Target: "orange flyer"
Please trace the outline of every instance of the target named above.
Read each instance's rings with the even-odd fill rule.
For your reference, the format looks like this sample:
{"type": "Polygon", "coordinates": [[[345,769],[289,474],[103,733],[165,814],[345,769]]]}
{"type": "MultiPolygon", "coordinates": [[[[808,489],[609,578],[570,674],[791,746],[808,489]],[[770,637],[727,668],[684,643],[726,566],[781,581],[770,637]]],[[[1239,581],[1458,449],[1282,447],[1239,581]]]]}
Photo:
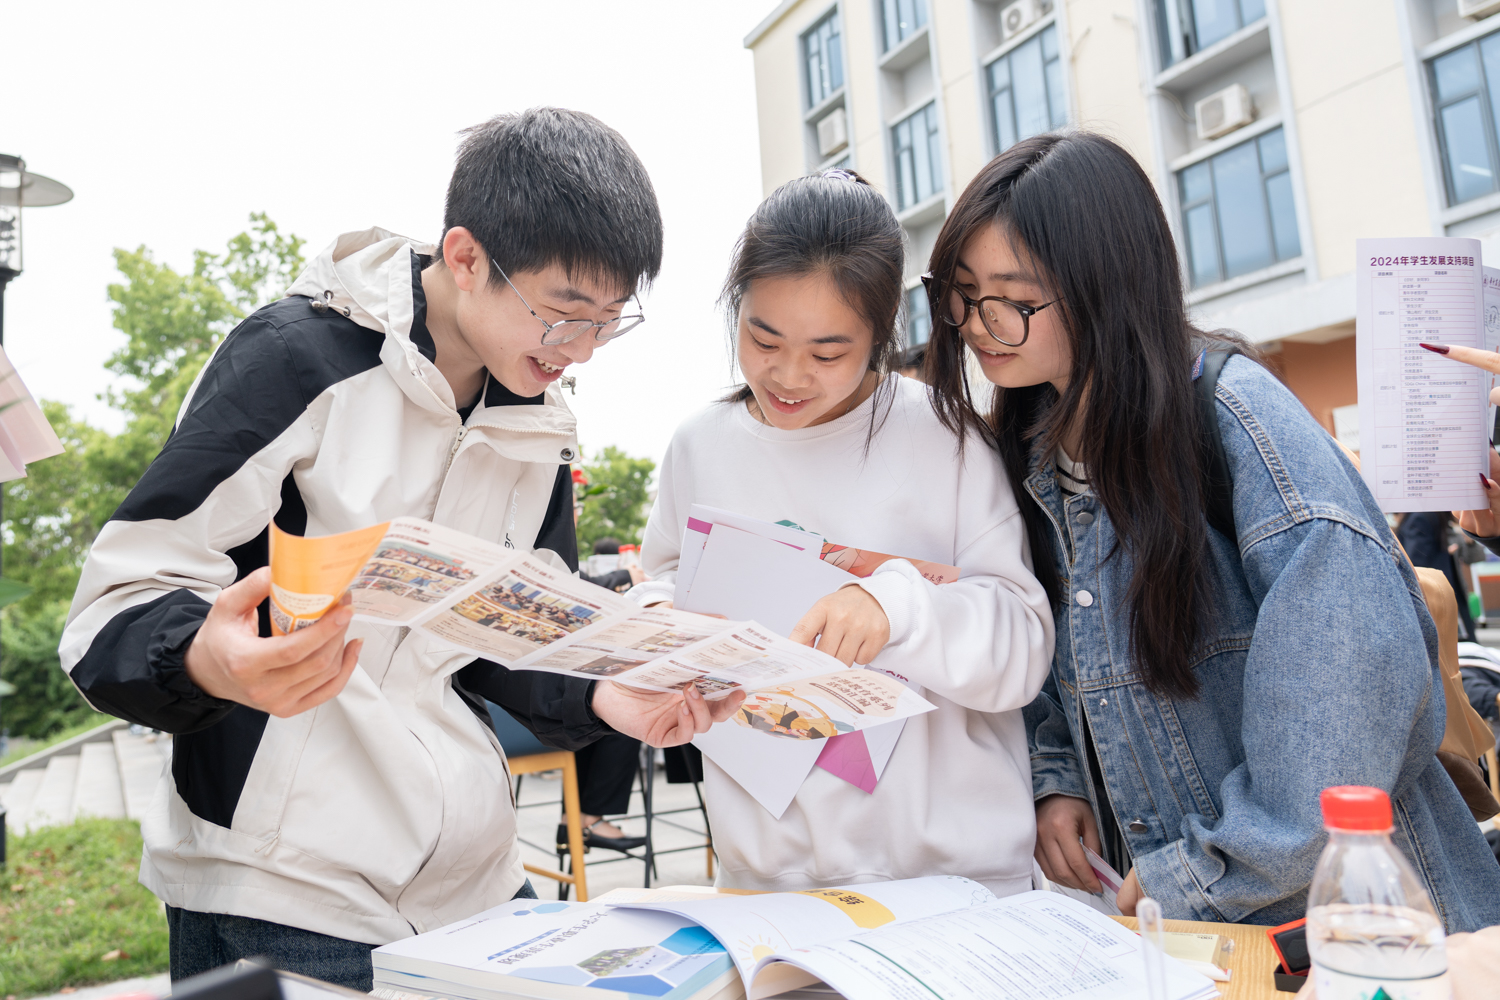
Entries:
{"type": "Polygon", "coordinates": [[[288,534],[272,523],[270,527],[270,561],[272,572],[271,617],[274,634],[286,634],[314,623],[335,604],[376,550],[388,527],[388,522],[367,528],[324,537],[302,537],[288,534]]]}

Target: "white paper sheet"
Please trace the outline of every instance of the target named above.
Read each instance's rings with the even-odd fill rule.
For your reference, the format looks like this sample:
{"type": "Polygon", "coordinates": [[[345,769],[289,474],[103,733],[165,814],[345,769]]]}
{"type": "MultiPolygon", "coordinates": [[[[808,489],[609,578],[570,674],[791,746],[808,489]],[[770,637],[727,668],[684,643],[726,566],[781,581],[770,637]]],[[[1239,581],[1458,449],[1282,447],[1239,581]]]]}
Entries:
{"type": "Polygon", "coordinates": [[[775,541],[806,557],[818,559],[824,539],[818,534],[760,520],[706,505],[692,504],[681,542],[676,582],[675,602],[679,606],[685,606],[692,589],[698,565],[706,542],[715,524],[721,524],[775,541]]]}
{"type": "MultiPolygon", "coordinates": [[[[751,617],[783,635],[787,635],[816,600],[857,578],[791,547],[725,524],[716,524],[703,546],[693,583],[677,607],[734,618],[751,617]],[[756,582],[776,580],[774,588],[756,582]],[[743,614],[753,607],[756,614],[743,614]]],[[[779,740],[769,751],[760,735],[741,728],[720,725],[694,739],[694,744],[779,820],[816,763],[823,744],[779,740]]],[[[896,738],[904,721],[866,729],[866,740],[895,746],[882,731],[896,729],[896,738]]],[[[876,768],[879,775],[889,758],[890,749],[876,768]]]]}
{"type": "Polygon", "coordinates": [[[26,464],[59,454],[65,450],[43,413],[1,347],[0,350],[0,482],[24,477],[26,464]]]}
{"type": "MultiPolygon", "coordinates": [[[[850,938],[832,940],[765,959],[746,995],[752,1000],[774,995],[783,981],[801,985],[777,967],[791,966],[834,987],[842,996],[871,1000],[916,1000],[934,997],[1047,997],[1053,1000],[1150,1000],[1135,933],[1073,900],[1045,892],[1029,892],[913,922],[893,922],[850,938]]],[[[1166,1000],[1205,1000],[1218,994],[1212,981],[1165,955],[1166,1000]]]]}
{"type": "MultiPolygon", "coordinates": [[[[824,745],[820,742],[781,740],[768,740],[761,734],[736,725],[718,723],[691,741],[715,764],[724,771],[774,817],[779,820],[815,765],[824,745]]],[[[874,733],[902,723],[892,723],[866,730],[867,741],[874,733]]]]}
{"type": "Polygon", "coordinates": [[[678,607],[703,614],[718,614],[734,620],[754,619],[781,635],[788,635],[817,600],[858,579],[854,576],[784,544],[720,523],[707,538],[690,591],[678,607]]]}
{"type": "MultiPolygon", "coordinates": [[[[1483,292],[1483,305],[1484,343],[1487,350],[1500,352],[1500,269],[1485,266],[1482,270],[1483,292]]],[[[1486,429],[1493,443],[1499,435],[1495,434],[1497,406],[1492,404],[1488,407],[1486,429]]],[[[1500,381],[1500,375],[1485,373],[1488,377],[1486,383],[1487,389],[1493,389],[1500,381]]]]}
{"type": "Polygon", "coordinates": [[[1384,512],[1470,510],[1488,505],[1476,474],[1488,472],[1487,374],[1420,348],[1420,342],[1484,347],[1483,292],[1479,240],[1425,236],[1421,238],[1357,240],[1357,354],[1362,474],[1384,512]]]}

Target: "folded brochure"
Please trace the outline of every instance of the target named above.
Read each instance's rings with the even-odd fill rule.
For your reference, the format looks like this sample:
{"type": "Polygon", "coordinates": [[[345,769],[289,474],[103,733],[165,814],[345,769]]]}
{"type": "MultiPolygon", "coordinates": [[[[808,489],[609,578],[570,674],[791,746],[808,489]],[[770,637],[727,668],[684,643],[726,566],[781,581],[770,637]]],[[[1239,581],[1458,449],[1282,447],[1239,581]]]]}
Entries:
{"type": "Polygon", "coordinates": [[[748,697],[733,719],[744,728],[795,740],[820,740],[932,710],[934,706],[896,680],[873,670],[849,669],[829,655],[786,639],[753,621],[730,621],[670,608],[641,609],[632,602],[547,563],[543,555],[518,552],[417,518],[401,518],[369,528],[318,538],[292,536],[271,525],[272,629],[281,635],[311,624],[333,607],[347,589],[358,620],[406,626],[515,669],[540,670],[591,679],[608,679],[642,688],[672,692],[692,683],[710,699],[741,689],[748,697]]]}

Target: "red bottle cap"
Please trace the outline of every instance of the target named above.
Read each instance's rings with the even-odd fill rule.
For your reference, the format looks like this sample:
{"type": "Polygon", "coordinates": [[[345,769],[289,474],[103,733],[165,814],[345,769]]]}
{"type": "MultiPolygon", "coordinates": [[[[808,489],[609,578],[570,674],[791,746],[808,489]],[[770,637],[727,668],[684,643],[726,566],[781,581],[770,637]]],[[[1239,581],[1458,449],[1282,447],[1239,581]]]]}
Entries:
{"type": "Polygon", "coordinates": [[[1333,830],[1357,832],[1389,832],[1393,827],[1392,807],[1388,795],[1381,789],[1364,786],[1338,786],[1325,789],[1321,794],[1320,801],[1325,826],[1333,830]]]}

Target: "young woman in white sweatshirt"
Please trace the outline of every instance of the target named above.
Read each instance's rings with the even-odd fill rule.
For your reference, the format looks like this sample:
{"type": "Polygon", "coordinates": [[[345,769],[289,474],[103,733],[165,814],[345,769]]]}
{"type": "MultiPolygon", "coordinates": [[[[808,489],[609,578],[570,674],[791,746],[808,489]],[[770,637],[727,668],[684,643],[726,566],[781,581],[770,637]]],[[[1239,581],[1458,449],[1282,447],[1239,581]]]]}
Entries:
{"type": "Polygon", "coordinates": [[[924,385],[889,371],[900,344],[897,323],[903,288],[902,232],[885,200],[852,172],[834,170],[780,187],[753,215],[736,249],[724,295],[744,386],[682,424],[670,444],[643,544],[643,564],[652,581],[631,592],[644,605],[671,601],[689,505],[697,502],[771,521],[789,520],[834,542],[904,556],[814,604],[791,635],[848,663],[867,664],[913,684],[937,709],[909,720],[873,794],[815,767],[779,820],[710,760],[705,765],[709,814],[722,867],[720,884],[738,888],[794,889],[943,874],[976,878],[1000,895],[1030,889],[1035,826],[1026,735],[1020,711],[1039,693],[1053,651],[1053,623],[1046,595],[1031,572],[1024,531],[1011,485],[982,439],[961,442],[934,417],[924,385]],[[906,558],[959,566],[960,580],[935,587],[906,558]]]}

